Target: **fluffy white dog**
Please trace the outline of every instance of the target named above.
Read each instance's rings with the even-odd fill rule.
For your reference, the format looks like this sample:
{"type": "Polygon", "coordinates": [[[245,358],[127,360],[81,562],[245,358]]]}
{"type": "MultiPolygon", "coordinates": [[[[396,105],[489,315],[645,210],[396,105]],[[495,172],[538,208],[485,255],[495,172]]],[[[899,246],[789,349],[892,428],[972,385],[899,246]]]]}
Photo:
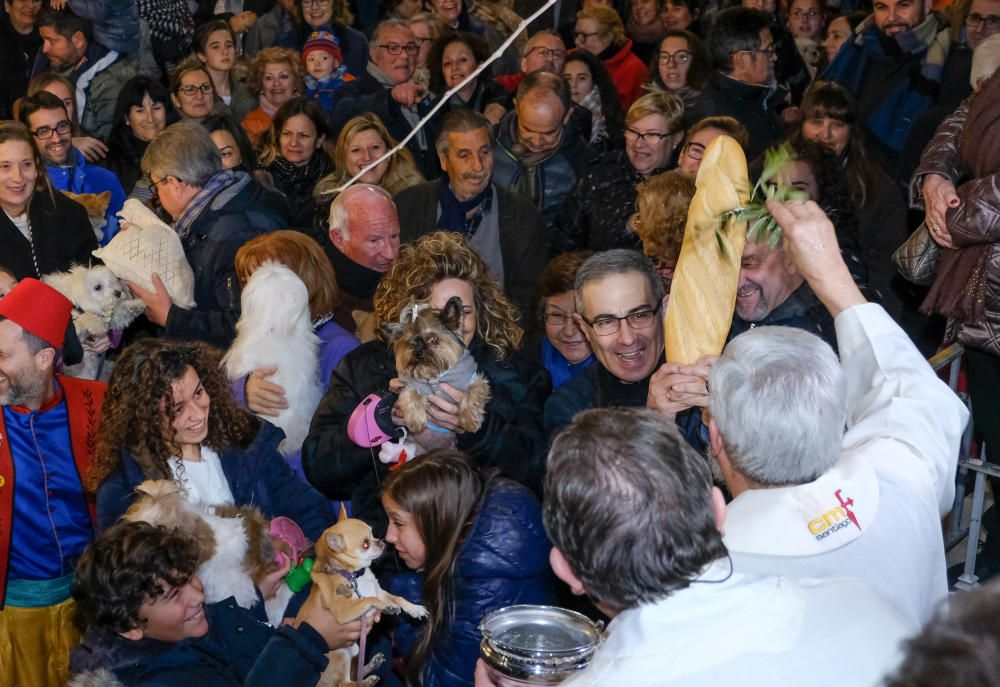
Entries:
{"type": "Polygon", "coordinates": [[[90,267],[81,265],[73,265],[69,271],[49,274],[42,277],[42,281],[56,289],[70,300],[79,311],[101,316],[109,330],[121,330],[143,311],[144,306],[141,300],[133,298],[129,288],[105,266],[90,267]]]}
{"type": "Polygon", "coordinates": [[[289,407],[276,418],[265,418],[284,430],[286,437],[278,447],[285,456],[299,451],[305,438],[314,412],[323,393],[319,378],[318,350],[320,341],[312,326],[306,287],[296,274],[283,265],[269,261],[257,268],[243,290],[241,300],[242,314],[237,326],[237,337],[222,362],[230,379],[239,379],[259,368],[278,368],[270,380],[284,388],[289,407]]]}

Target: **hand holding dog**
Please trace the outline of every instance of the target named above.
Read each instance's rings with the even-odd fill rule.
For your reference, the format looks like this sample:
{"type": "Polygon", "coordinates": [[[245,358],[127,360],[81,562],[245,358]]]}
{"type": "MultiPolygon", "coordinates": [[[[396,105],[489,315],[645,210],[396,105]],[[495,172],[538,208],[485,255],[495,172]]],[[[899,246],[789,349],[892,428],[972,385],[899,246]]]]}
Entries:
{"type": "Polygon", "coordinates": [[[319,594],[310,594],[300,609],[293,626],[297,628],[305,621],[322,636],[331,650],[346,648],[359,641],[364,624],[365,631],[369,630],[372,623],[365,623],[364,616],[342,624],[337,622],[332,613],[324,608],[319,594]]]}
{"type": "Polygon", "coordinates": [[[258,415],[277,417],[281,412],[289,407],[284,388],[277,384],[266,379],[277,372],[277,367],[255,369],[248,377],[245,387],[247,406],[250,411],[258,415]]]}
{"type": "Polygon", "coordinates": [[[160,326],[165,326],[173,303],[171,298],[158,274],[152,274],[153,290],[149,291],[132,281],[127,282],[134,296],[144,301],[146,317],[153,323],[160,326]]]}

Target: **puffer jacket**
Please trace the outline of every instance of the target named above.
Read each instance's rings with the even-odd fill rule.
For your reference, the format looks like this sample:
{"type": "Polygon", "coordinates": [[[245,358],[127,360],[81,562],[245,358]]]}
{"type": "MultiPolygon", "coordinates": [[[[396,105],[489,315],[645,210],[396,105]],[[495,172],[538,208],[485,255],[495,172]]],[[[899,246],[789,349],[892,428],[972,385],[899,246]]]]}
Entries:
{"type": "Polygon", "coordinates": [[[623,112],[627,112],[636,99],[645,93],[643,86],[649,81],[649,71],[647,65],[633,53],[633,41],[628,38],[618,51],[608,58],[603,60],[603,64],[607,69],[615,86],[623,112]]]}
{"type": "Polygon", "coordinates": [[[194,296],[197,307],[187,310],[172,305],[166,322],[165,335],[171,338],[200,340],[226,349],[235,338],[235,327],[240,315],[240,286],[235,271],[235,256],[240,247],[253,238],[273,230],[289,226],[290,214],[287,202],[279,192],[267,189],[254,179],[248,177],[243,185],[235,184],[219,193],[195,221],[182,243],[195,277],[194,296]]]}
{"type": "MultiPolygon", "coordinates": [[[[388,466],[378,460],[377,451],[355,445],[347,436],[347,422],[358,404],[369,394],[387,393],[389,380],[397,376],[394,355],[384,342],[372,341],[362,345],[345,356],[331,377],[326,393],[318,406],[302,449],[303,467],[308,481],[330,499],[352,501],[352,514],[370,524],[379,538],[385,535],[387,521],[379,497],[379,486],[388,474],[388,466]]],[[[505,474],[540,493],[544,473],[542,407],[550,389],[549,377],[543,370],[515,357],[499,362],[477,336],[469,346],[479,369],[490,383],[490,395],[483,424],[478,432],[459,434],[455,445],[483,467],[497,467],[505,474]]]]}
{"type": "Polygon", "coordinates": [[[209,630],[206,636],[171,642],[145,638],[135,641],[116,635],[89,630],[70,658],[70,670],[73,675],[68,687],[192,687],[196,685],[211,685],[215,687],[272,687],[277,684],[298,685],[314,685],[329,661],[326,657],[327,645],[321,635],[305,622],[298,629],[286,625],[277,630],[266,623],[266,618],[238,606],[233,597],[204,607],[209,630]]]}
{"type": "MultiPolygon", "coordinates": [[[[959,154],[963,131],[971,100],[966,101],[949,117],[945,119],[924,151],[919,165],[910,183],[910,199],[912,208],[924,208],[922,192],[923,181],[928,174],[937,174],[949,179],[955,185],[960,202],[958,207],[948,209],[946,220],[954,245],[958,248],[984,243],[990,244],[985,280],[985,306],[982,320],[974,323],[960,323],[958,339],[965,345],[982,350],[996,356],[1000,356],[1000,171],[984,177],[972,179],[959,154]]],[[[996,139],[988,143],[997,146],[996,139]]]]}
{"type": "MultiPolygon", "coordinates": [[[[254,441],[246,449],[235,447],[221,453],[220,462],[236,505],[251,505],[257,507],[265,517],[287,516],[298,523],[307,537],[315,541],[336,518],[328,501],[314,489],[297,477],[276,449],[285,434],[280,429],[263,421],[254,441]]],[[[101,483],[97,493],[97,527],[100,532],[116,523],[135,499],[135,488],[147,478],[141,466],[128,451],[123,450],[119,466],[101,483]]]]}
{"type": "MultiPolygon", "coordinates": [[[[626,225],[631,215],[636,212],[637,185],[645,178],[635,170],[625,151],[614,151],[600,157],[582,178],[567,199],[557,220],[552,245],[553,252],[558,254],[580,250],[600,251],[616,248],[641,249],[641,241],[626,225]]],[[[652,174],[658,174],[666,168],[655,170],[652,174]]]]}
{"type": "MultiPolygon", "coordinates": [[[[493,482],[488,488],[470,533],[458,550],[452,583],[454,619],[438,631],[422,674],[424,687],[463,687],[471,685],[482,636],[477,627],[484,616],[497,609],[516,604],[552,604],[555,596],[548,560],[551,546],[543,528],[540,504],[528,490],[518,484],[502,479],[493,482]]],[[[387,584],[388,590],[415,603],[422,603],[421,590],[424,575],[420,573],[404,573],[394,577],[387,584]]],[[[424,623],[403,617],[394,632],[393,643],[403,656],[409,655],[419,636],[424,623]]]]}
{"type": "Polygon", "coordinates": [[[71,153],[75,158],[73,166],[57,166],[46,164],[46,170],[51,184],[56,189],[77,194],[99,194],[107,190],[111,194],[108,208],[105,214],[105,223],[101,244],[106,245],[119,231],[119,220],[116,214],[122,209],[126,196],[121,183],[115,174],[95,164],[88,164],[79,150],[73,148],[71,153]]]}
{"type": "Polygon", "coordinates": [[[547,243],[551,243],[557,216],[576,183],[586,172],[594,157],[593,150],[571,125],[564,127],[563,139],[558,150],[544,160],[527,167],[514,151],[517,140],[517,114],[515,110],[506,114],[499,124],[494,147],[494,183],[503,188],[522,193],[541,211],[547,232],[547,243]]]}

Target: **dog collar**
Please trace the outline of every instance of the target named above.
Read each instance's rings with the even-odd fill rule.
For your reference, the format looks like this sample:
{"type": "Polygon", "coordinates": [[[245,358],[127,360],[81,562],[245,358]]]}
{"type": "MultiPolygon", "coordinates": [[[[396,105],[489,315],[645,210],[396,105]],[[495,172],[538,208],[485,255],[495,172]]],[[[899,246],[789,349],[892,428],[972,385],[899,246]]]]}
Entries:
{"type": "Polygon", "coordinates": [[[334,572],[346,578],[350,584],[356,596],[360,598],[361,596],[358,583],[358,579],[363,575],[363,571],[354,572],[341,569],[335,569],[334,572]]]}

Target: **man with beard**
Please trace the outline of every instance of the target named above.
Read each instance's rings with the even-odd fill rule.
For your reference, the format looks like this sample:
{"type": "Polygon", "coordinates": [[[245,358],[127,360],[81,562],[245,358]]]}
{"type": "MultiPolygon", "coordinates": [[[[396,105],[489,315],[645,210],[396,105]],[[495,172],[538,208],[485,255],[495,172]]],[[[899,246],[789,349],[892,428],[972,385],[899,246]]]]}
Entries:
{"type": "Polygon", "coordinates": [[[105,385],[54,374],[73,305],[54,289],[32,278],[24,278],[0,302],[0,554],[0,637],[0,663],[10,684],[63,686],[70,651],[80,639],[72,620],[75,608],[70,594],[76,562],[93,536],[93,497],[85,493],[81,481],[94,457],[105,385]]]}
{"type": "Polygon", "coordinates": [[[445,173],[440,180],[417,185],[400,192],[394,199],[400,217],[401,241],[409,242],[438,229],[460,232],[486,262],[492,274],[523,313],[529,313],[536,282],[545,265],[544,231],[540,212],[520,194],[492,184],[494,157],[490,124],[483,116],[465,107],[452,111],[442,119],[436,145],[441,166],[445,173]]]}
{"type": "Polygon", "coordinates": [[[856,96],[858,117],[865,140],[865,148],[893,178],[899,178],[901,153],[913,122],[937,102],[941,89],[943,68],[950,51],[951,41],[949,23],[931,12],[932,0],[875,0],[873,13],[859,27],[853,38],[844,45],[821,76],[823,80],[839,82],[856,96]]]}
{"type": "Polygon", "coordinates": [[[49,181],[55,189],[76,194],[99,194],[106,191],[110,193],[109,204],[104,216],[104,226],[100,229],[102,245],[106,245],[120,229],[117,214],[122,208],[126,198],[123,188],[115,174],[101,167],[87,163],[82,153],[72,146],[72,125],[63,102],[56,96],[44,90],[22,100],[19,116],[34,138],[37,146],[45,160],[49,181]]]}
{"type": "Polygon", "coordinates": [[[542,213],[546,230],[546,241],[550,242],[557,215],[566,198],[593,158],[593,151],[573,126],[566,126],[570,117],[572,103],[568,86],[561,76],[542,71],[527,74],[517,89],[515,108],[501,119],[494,148],[494,183],[500,187],[519,192],[530,200],[542,213]]]}

